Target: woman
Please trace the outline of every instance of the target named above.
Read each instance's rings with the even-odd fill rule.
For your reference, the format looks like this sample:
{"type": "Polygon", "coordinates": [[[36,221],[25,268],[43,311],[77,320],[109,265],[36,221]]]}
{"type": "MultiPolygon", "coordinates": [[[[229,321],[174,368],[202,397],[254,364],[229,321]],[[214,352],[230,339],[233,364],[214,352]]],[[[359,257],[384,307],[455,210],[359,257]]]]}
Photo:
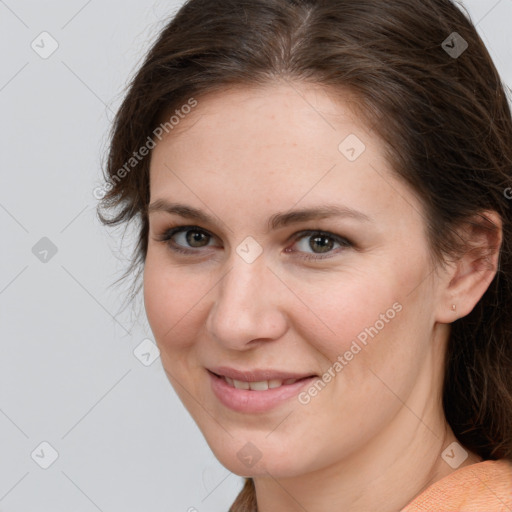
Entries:
{"type": "Polygon", "coordinates": [[[188,0],[161,33],[135,77],[114,122],[100,219],[110,225],[139,220],[139,236],[132,268],[143,275],[145,308],[167,376],[221,464],[247,479],[230,511],[358,511],[512,511],[512,267],[510,191],[512,180],[512,118],[502,83],[488,53],[470,20],[448,0],[188,0]]]}

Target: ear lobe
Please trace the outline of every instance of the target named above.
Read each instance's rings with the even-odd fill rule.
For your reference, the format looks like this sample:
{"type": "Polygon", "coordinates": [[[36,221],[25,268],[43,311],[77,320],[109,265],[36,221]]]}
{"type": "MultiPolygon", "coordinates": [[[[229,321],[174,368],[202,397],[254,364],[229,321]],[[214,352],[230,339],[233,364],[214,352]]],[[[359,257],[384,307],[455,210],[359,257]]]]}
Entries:
{"type": "Polygon", "coordinates": [[[466,249],[463,255],[455,262],[449,266],[444,287],[441,294],[440,306],[436,320],[442,323],[450,323],[469,314],[484,294],[494,278],[499,268],[499,259],[502,240],[502,221],[500,215],[494,211],[486,211],[467,222],[459,233],[466,243],[466,249]],[[452,305],[457,307],[453,310],[452,305]]]}

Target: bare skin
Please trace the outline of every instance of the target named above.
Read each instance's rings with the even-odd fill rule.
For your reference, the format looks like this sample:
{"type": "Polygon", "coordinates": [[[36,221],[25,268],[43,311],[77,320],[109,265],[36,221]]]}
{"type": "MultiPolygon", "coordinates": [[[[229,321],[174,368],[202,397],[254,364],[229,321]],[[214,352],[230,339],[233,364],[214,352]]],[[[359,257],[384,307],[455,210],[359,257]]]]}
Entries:
{"type": "MultiPolygon", "coordinates": [[[[444,268],[432,269],[421,203],[413,191],[391,174],[382,143],[344,103],[317,87],[282,83],[259,89],[238,88],[199,99],[197,108],[152,151],[150,204],[163,200],[196,208],[213,218],[208,222],[157,210],[150,212],[150,232],[144,275],[144,300],[147,314],[168,378],[220,462],[235,474],[254,477],[259,512],[296,511],[320,512],[325,510],[397,512],[429,485],[454,471],[440,455],[456,439],[446,421],[441,402],[443,359],[451,322],[471,312],[496,273],[492,268],[482,268],[468,256],[444,268]],[[268,368],[322,375],[349,349],[358,336],[384,316],[383,326],[307,405],[295,397],[266,412],[247,414],[229,409],[213,395],[207,368],[220,365],[241,369],[268,368]],[[331,216],[268,229],[270,216],[296,209],[322,207],[326,204],[353,208],[370,219],[331,216]],[[366,146],[362,154],[352,162],[338,146],[352,133],[366,146]],[[263,251],[251,264],[237,253],[237,247],[250,236],[263,251]],[[250,468],[236,454],[250,441],[262,457],[250,468]],[[192,226],[193,239],[183,230],[167,242],[160,239],[166,231],[175,226],[192,226]],[[315,243],[319,229],[328,236],[315,243]],[[402,306],[390,319],[393,304],[402,306]]],[[[493,241],[475,233],[475,243],[485,247],[493,241]]],[[[470,452],[459,468],[481,460],[470,452]]],[[[496,269],[497,253],[492,253],[491,262],[496,269]]]]}

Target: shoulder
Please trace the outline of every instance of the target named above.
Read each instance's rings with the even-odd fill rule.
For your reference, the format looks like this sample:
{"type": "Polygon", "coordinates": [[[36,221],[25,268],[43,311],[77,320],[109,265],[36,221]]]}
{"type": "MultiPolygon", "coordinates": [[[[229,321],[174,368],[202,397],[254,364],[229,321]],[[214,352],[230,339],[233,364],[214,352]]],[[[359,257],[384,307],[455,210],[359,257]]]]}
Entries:
{"type": "Polygon", "coordinates": [[[509,512],[512,508],[512,461],[501,459],[495,461],[489,460],[466,466],[454,472],[431,485],[404,508],[401,512],[429,512],[433,510],[447,512],[509,512]]]}

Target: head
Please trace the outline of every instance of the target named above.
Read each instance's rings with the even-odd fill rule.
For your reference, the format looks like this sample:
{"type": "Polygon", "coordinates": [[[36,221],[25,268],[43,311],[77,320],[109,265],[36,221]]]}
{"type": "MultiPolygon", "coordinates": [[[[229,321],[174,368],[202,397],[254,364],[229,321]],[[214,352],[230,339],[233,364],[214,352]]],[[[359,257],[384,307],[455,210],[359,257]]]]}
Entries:
{"type": "Polygon", "coordinates": [[[309,472],[365,449],[402,411],[408,398],[419,407],[439,407],[461,444],[484,458],[511,457],[511,323],[507,313],[512,305],[511,215],[506,191],[512,180],[512,119],[503,86],[488,53],[468,18],[448,0],[379,2],[263,0],[241,1],[189,0],[163,31],[134,78],[114,123],[106,175],[110,188],[100,207],[116,211],[100,219],[112,225],[138,220],[139,236],[130,273],[137,269],[147,314],[168,378],[222,464],[238,474],[288,476],[309,472]],[[297,398],[270,410],[245,412],[230,410],[212,393],[209,370],[219,367],[280,369],[315,377],[297,398]],[[244,450],[253,450],[263,463],[250,466],[243,460],[244,450]],[[463,52],[460,39],[452,39],[455,31],[469,44],[463,52]]]}

